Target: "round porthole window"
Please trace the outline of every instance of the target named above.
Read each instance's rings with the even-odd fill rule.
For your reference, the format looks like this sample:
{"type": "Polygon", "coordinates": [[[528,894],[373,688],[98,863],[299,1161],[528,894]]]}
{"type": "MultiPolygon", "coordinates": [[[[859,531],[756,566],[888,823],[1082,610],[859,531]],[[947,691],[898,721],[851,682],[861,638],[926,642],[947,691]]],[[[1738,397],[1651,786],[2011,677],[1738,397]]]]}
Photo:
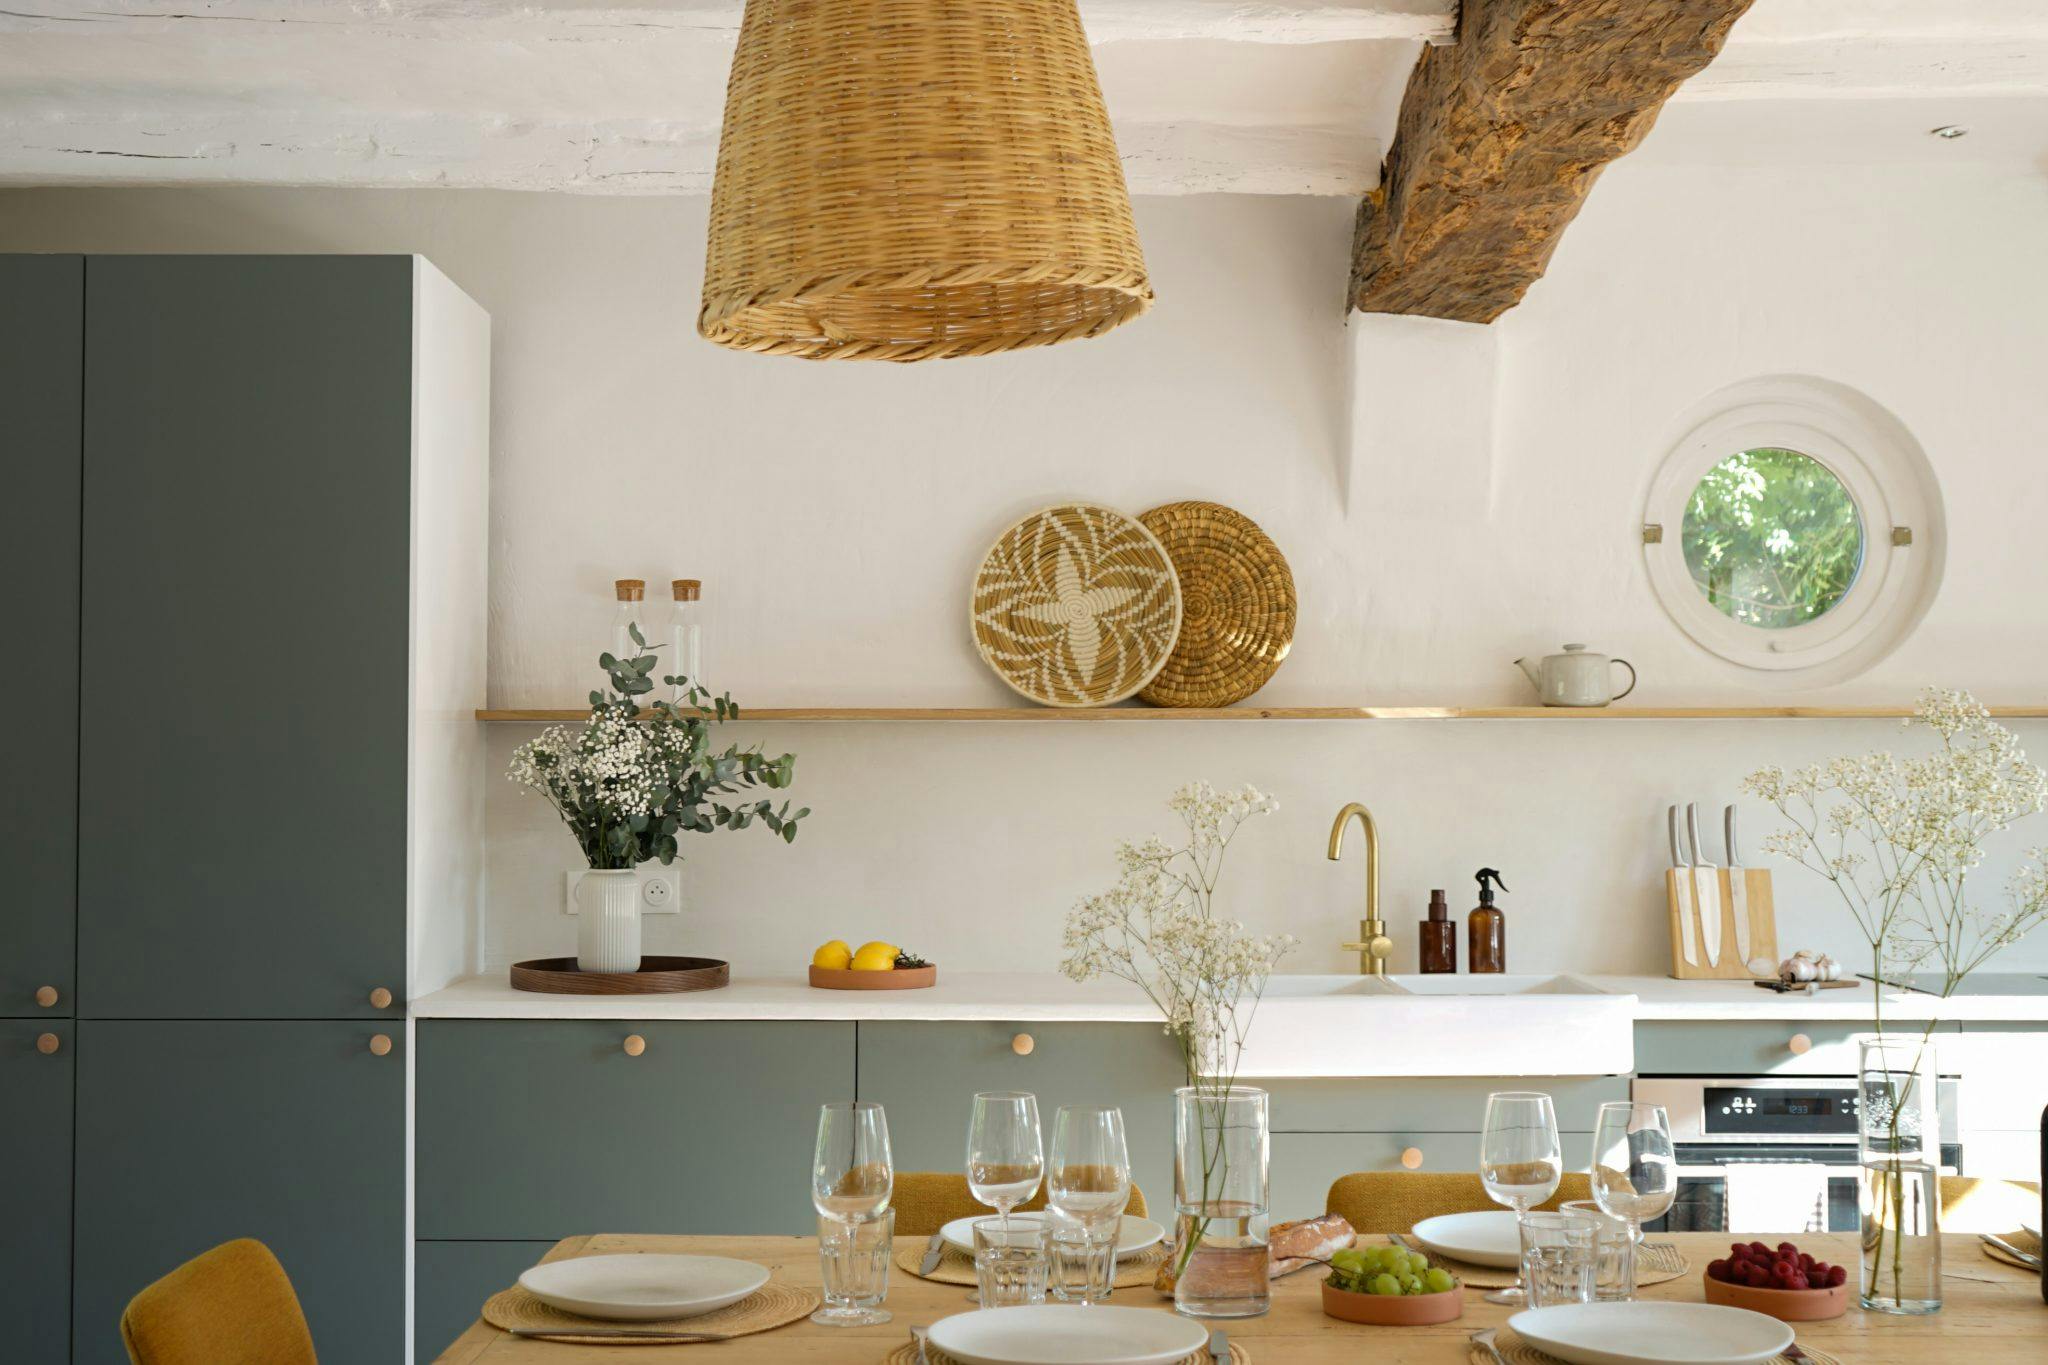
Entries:
{"type": "Polygon", "coordinates": [[[1840,384],[1802,376],[1780,376],[1746,382],[1715,394],[1690,413],[1654,480],[1644,512],[1644,545],[1651,583],[1668,614],[1695,643],[1733,663],[1779,676],[1803,670],[1815,682],[1835,681],[1865,669],[1899,643],[1924,614],[1939,576],[1943,540],[1939,494],[1926,458],[1905,428],[1874,402],[1840,384]]]}

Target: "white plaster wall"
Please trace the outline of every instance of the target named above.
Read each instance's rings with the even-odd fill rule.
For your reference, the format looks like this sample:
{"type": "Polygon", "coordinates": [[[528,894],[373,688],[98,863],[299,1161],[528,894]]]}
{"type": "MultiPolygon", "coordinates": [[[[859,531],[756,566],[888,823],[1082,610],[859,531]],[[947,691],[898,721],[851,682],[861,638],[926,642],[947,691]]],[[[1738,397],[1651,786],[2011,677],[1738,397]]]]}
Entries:
{"type": "MultiPolygon", "coordinates": [[[[694,337],[704,202],[415,191],[34,191],[0,194],[0,249],[415,250],[430,257],[494,316],[490,694],[494,705],[572,705],[586,690],[614,576],[701,576],[712,615],[708,670],[746,703],[1007,704],[964,632],[964,587],[988,539],[1024,509],[1080,495],[1134,510],[1184,496],[1223,500],[1259,520],[1292,558],[1303,604],[1294,654],[1262,699],[1278,702],[1507,702],[1526,696],[1510,658],[1578,638],[1637,662],[1646,703],[1755,699],[1686,644],[1651,601],[1631,529],[1671,418],[1713,387],[1764,370],[1811,370],[1864,388],[1913,427],[1941,475],[1953,531],[1946,581],[1920,634],[1864,679],[1801,700],[1899,701],[1926,682],[1971,686],[1991,701],[2048,700],[2047,567],[2034,529],[2048,506],[2033,450],[2048,422],[2048,277],[2038,267],[2048,189],[2031,166],[1917,169],[1912,187],[1874,168],[1718,170],[1625,163],[1607,176],[1530,301],[1500,324],[1494,421],[1454,423],[1491,447],[1461,450],[1445,497],[1396,450],[1349,451],[1352,404],[1416,400],[1352,387],[1340,295],[1351,211],[1343,201],[1204,197],[1139,201],[1138,216],[1161,301],[1156,313],[1100,341],[990,360],[909,367],[823,366],[723,353],[694,337]]],[[[1109,877],[1111,840],[1164,828],[1166,792],[1194,775],[1277,790],[1285,810],[1233,853],[1232,909],[1307,941],[1294,970],[1343,970],[1362,873],[1323,860],[1328,817],[1348,798],[1373,805],[1387,840],[1384,895],[1405,963],[1428,888],[1446,886],[1461,909],[1482,863],[1506,870],[1512,966],[1655,971],[1665,958],[1660,871],[1664,804],[1731,800],[1743,770],[1896,741],[1884,723],[1542,723],[1099,726],[746,726],[743,735],[800,752],[798,797],[817,812],[793,848],[751,835],[698,841],[689,851],[683,917],[650,920],[651,947],[718,952],[743,972],[795,970],[823,937],[893,937],[957,967],[1050,967],[1070,901],[1109,877]]],[[[490,962],[572,948],[557,873],[574,859],[540,804],[494,783],[485,952],[490,962]]],[[[1816,889],[1786,874],[1780,892],[1787,941],[1845,950],[1850,936],[1816,889]]],[[[500,766],[522,731],[493,729],[488,762],[500,766]]],[[[2048,969],[2048,934],[2012,959],[2048,969]]]]}

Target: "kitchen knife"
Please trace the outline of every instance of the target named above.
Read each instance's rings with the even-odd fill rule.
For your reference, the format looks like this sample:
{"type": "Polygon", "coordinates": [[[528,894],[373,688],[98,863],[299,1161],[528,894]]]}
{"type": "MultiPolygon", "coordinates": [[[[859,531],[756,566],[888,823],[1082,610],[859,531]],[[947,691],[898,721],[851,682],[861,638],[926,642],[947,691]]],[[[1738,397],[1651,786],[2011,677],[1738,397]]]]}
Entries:
{"type": "Polygon", "coordinates": [[[1723,931],[1717,867],[1707,856],[1700,835],[1696,803],[1688,803],[1686,814],[1692,852],[1693,876],[1701,920],[1704,952],[1708,966],[1718,966],[1723,931]]]}
{"type": "Polygon", "coordinates": [[[1668,808],[1668,832],[1672,867],[1680,873],[1671,880],[1679,923],[1680,951],[1683,962],[1688,966],[1697,965],[1690,863],[1682,854],[1678,807],[1674,804],[1668,808]]]}
{"type": "Polygon", "coordinates": [[[945,1246],[943,1229],[933,1233],[929,1239],[924,1255],[920,1264],[920,1274],[929,1277],[937,1270],[944,1256],[945,1246]]]}
{"type": "Polygon", "coordinates": [[[1746,869],[1740,852],[1737,828],[1737,808],[1731,804],[1724,809],[1724,833],[1729,869],[1730,908],[1734,922],[1735,947],[1739,959],[1752,974],[1762,975],[1764,970],[1751,961],[1751,929],[1747,903],[1746,869]]]}

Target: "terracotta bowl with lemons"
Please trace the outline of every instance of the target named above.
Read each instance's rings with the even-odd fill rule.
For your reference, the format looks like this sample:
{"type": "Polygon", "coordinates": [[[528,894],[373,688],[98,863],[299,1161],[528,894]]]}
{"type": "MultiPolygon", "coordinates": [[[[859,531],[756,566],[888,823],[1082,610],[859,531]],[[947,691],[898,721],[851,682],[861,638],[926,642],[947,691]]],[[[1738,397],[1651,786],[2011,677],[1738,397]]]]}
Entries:
{"type": "Polygon", "coordinates": [[[936,982],[936,966],[887,942],[871,941],[854,950],[845,941],[835,940],[821,946],[814,954],[809,970],[809,984],[816,988],[852,990],[897,990],[930,987],[936,982]]]}

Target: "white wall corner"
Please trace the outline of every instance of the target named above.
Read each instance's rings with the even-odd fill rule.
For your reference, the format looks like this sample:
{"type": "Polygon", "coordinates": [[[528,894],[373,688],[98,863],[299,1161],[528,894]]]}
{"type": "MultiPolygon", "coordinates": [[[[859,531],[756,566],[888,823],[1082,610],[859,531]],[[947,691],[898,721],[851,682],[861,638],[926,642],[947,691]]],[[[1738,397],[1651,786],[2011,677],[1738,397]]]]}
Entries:
{"type": "Polygon", "coordinates": [[[1346,518],[1382,506],[1397,506],[1413,514],[1486,513],[1492,499],[1498,334],[1492,326],[1405,315],[1352,313],[1347,324],[1350,361],[1348,449],[1339,472],[1339,494],[1346,518]]]}

